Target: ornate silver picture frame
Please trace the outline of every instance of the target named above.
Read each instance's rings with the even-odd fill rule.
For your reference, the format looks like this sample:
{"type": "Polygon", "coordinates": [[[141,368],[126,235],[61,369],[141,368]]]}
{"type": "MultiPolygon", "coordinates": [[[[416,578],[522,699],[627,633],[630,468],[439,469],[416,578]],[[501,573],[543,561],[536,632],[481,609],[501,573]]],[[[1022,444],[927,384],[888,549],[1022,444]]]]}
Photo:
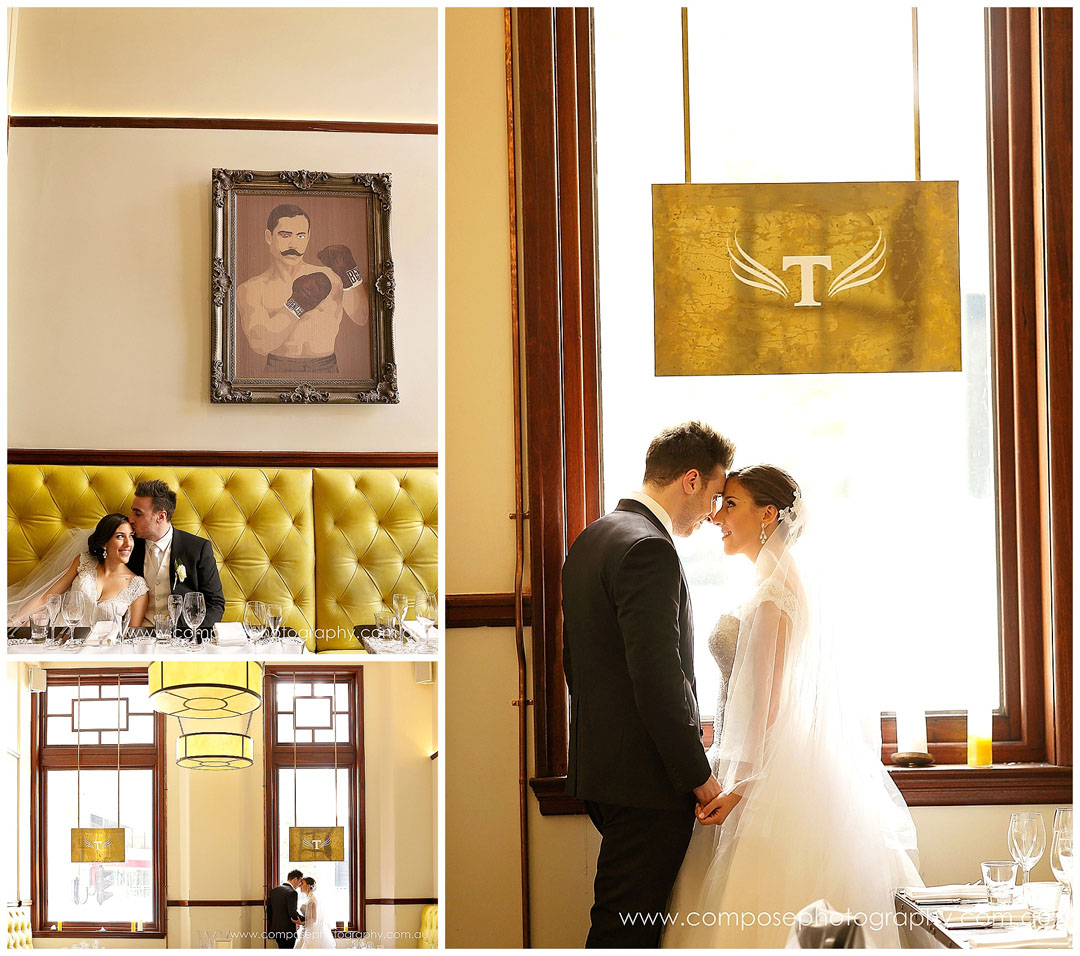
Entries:
{"type": "Polygon", "coordinates": [[[212,403],[389,404],[400,402],[393,339],[394,269],[390,246],[391,175],[387,173],[336,174],[303,170],[269,172],[214,168],[212,177],[211,348],[210,394],[212,403]]]}

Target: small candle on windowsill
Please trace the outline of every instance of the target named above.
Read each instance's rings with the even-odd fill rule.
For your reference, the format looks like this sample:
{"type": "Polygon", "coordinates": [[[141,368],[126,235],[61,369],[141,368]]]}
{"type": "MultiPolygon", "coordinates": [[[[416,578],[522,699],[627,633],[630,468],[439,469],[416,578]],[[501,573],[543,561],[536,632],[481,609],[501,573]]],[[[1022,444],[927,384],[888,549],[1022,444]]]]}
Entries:
{"type": "Polygon", "coordinates": [[[349,928],[349,924],[347,922],[343,922],[343,931],[344,933],[348,933],[349,928]]]}
{"type": "Polygon", "coordinates": [[[906,708],[897,710],[896,721],[897,752],[928,753],[925,713],[922,709],[906,708]]]}
{"type": "Polygon", "coordinates": [[[992,729],[993,711],[987,707],[986,708],[969,709],[967,719],[968,765],[975,767],[989,766],[993,763],[992,754],[992,729]]]}
{"type": "Polygon", "coordinates": [[[58,932],[62,932],[63,930],[63,925],[62,921],[58,921],[56,925],[56,928],[58,932]]]}

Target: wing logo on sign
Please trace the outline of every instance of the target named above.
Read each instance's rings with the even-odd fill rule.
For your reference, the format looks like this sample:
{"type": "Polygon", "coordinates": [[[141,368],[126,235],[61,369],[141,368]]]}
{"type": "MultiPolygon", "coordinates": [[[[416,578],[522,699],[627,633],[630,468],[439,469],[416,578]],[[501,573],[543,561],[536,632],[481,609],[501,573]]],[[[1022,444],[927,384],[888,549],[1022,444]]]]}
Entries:
{"type": "Polygon", "coordinates": [[[323,839],[314,839],[310,840],[306,838],[302,838],[302,843],[305,848],[317,851],[327,849],[332,845],[332,832],[327,834],[323,839]]]}
{"type": "Polygon", "coordinates": [[[107,840],[97,840],[93,841],[87,840],[84,836],[83,841],[85,846],[93,849],[96,853],[100,854],[104,852],[107,848],[111,846],[113,841],[111,838],[107,840]]]}
{"type": "MultiPolygon", "coordinates": [[[[733,237],[735,249],[732,249],[732,239],[727,244],[730,270],[736,279],[746,285],[789,299],[792,294],[784,280],[762,263],[751,257],[739,243],[736,232],[733,237]]],[[[826,297],[831,298],[844,291],[872,282],[882,275],[887,265],[885,257],[887,243],[880,228],[878,239],[869,251],[834,277],[827,288],[826,297]]],[[[832,255],[788,255],[782,257],[782,272],[798,267],[800,283],[800,299],[793,303],[795,307],[821,306],[822,302],[817,299],[814,278],[814,267],[819,266],[828,271],[832,270],[832,255]]]]}

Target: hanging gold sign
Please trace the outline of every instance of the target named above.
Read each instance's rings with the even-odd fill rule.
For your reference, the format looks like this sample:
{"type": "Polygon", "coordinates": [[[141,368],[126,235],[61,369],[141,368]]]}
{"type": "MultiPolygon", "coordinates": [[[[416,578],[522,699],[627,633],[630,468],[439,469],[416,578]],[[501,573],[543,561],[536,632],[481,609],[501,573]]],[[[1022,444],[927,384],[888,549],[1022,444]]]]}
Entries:
{"type": "Polygon", "coordinates": [[[125,828],[71,828],[71,861],[79,863],[122,863],[126,861],[125,828]]]}
{"type": "Polygon", "coordinates": [[[856,372],[955,371],[961,368],[957,182],[885,182],[805,184],[682,184],[653,186],[655,374],[659,376],[856,372]]]}
{"type": "Polygon", "coordinates": [[[300,827],[294,826],[289,828],[289,862],[344,861],[344,826],[322,827],[300,827]]]}

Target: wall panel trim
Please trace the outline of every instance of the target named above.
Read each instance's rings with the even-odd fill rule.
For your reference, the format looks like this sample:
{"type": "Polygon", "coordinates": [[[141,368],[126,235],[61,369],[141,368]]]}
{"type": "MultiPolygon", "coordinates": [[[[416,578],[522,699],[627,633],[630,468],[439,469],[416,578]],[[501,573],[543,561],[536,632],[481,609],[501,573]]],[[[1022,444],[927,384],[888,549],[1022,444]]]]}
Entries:
{"type": "Polygon", "coordinates": [[[438,135],[438,124],[428,123],[263,119],[180,117],[115,117],[56,115],[9,115],[8,128],[184,129],[325,132],[431,135],[438,135]]]}
{"type": "Polygon", "coordinates": [[[214,467],[294,467],[385,468],[438,467],[438,452],[322,452],[288,451],[139,450],[8,448],[8,464],[99,465],[119,466],[142,465],[166,467],[185,466],[214,467]]]}

